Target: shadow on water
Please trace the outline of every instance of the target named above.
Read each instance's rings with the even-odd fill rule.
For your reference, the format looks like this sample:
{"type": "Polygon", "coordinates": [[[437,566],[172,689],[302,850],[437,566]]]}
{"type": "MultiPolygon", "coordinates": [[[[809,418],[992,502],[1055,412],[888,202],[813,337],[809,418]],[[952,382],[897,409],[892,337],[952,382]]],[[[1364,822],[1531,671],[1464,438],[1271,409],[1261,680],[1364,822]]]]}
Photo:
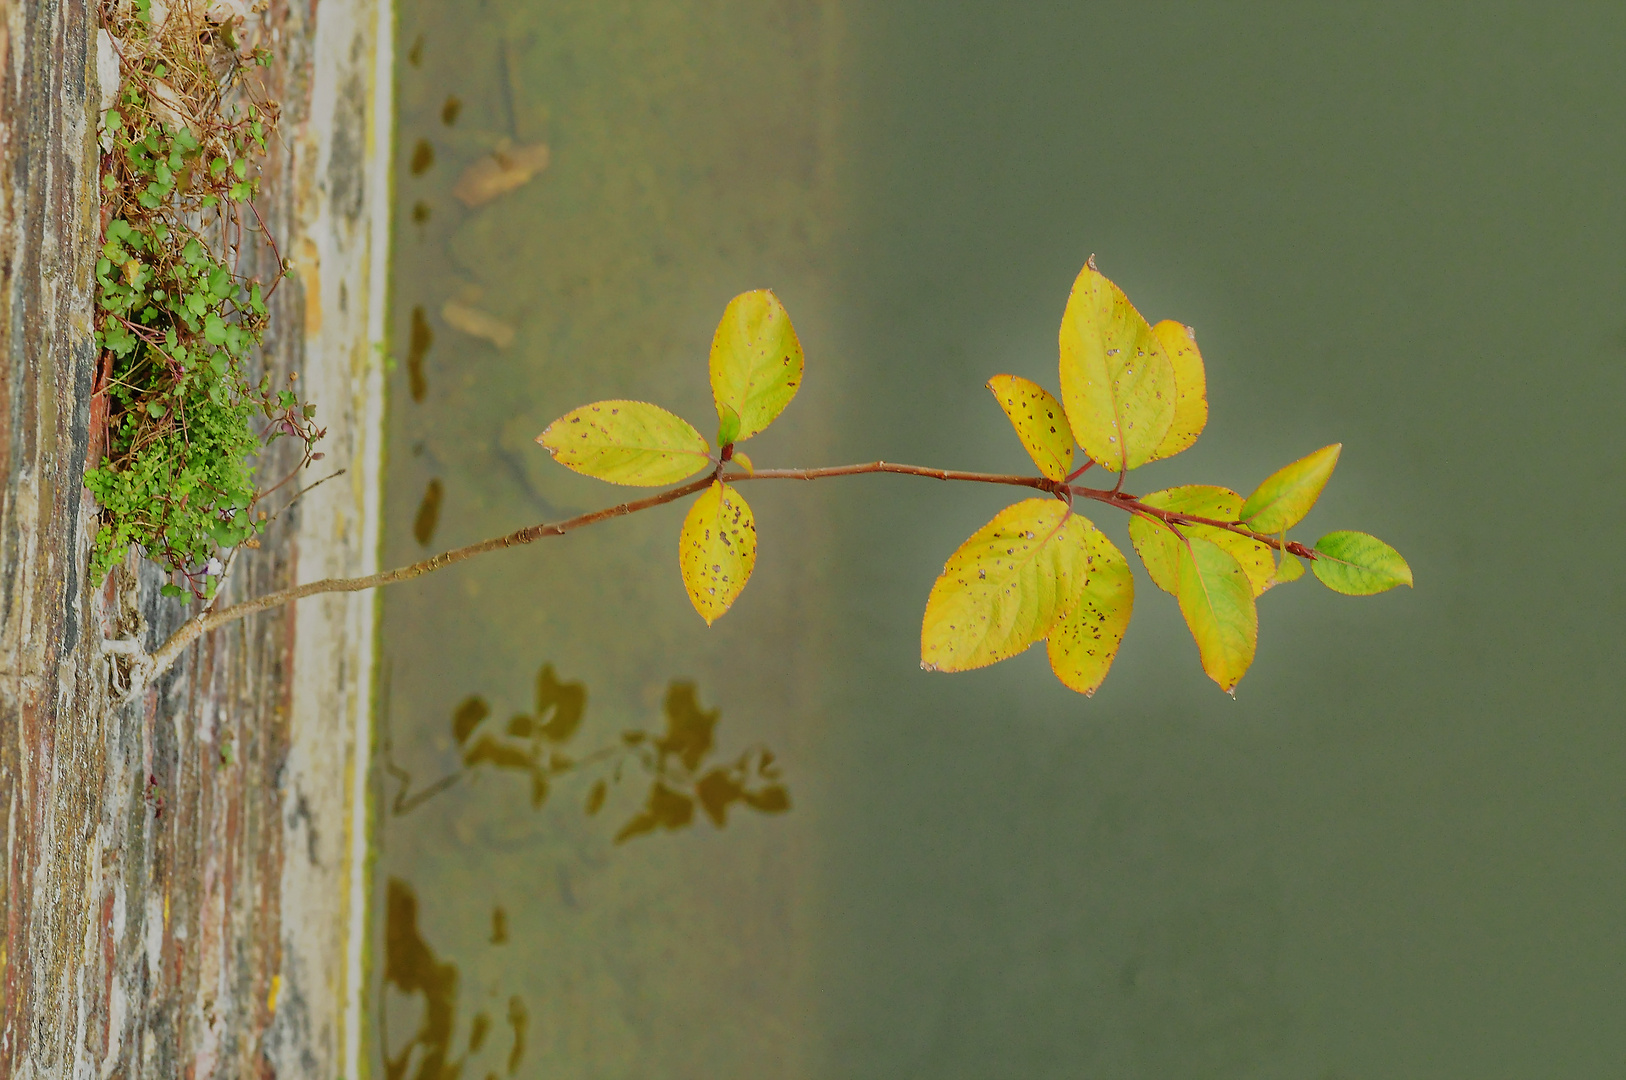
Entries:
{"type": "MultiPolygon", "coordinates": [[[[394,816],[405,815],[478,770],[491,768],[518,774],[528,779],[531,808],[540,810],[561,778],[596,772],[583,806],[589,816],[597,815],[626,776],[639,775],[650,782],[640,807],[615,835],[616,844],[657,831],[678,831],[693,823],[697,807],[716,828],[725,828],[730,810],[737,805],[770,815],[789,811],[791,802],[774,752],[757,743],[731,758],[717,758],[716,731],[721,719],[720,709],[702,709],[696,685],[685,681],[670,681],[664,698],[662,730],[625,729],[617,741],[577,757],[564,750],[580,729],[586,708],[588,691],[581,681],[561,682],[551,664],[544,663],[537,674],[534,713],[513,715],[501,728],[489,723],[492,711],[483,697],[471,694],[451,713],[451,729],[462,760],[456,770],[413,792],[413,775],[393,762],[388,738],[384,748],[384,769],[400,783],[389,809],[394,816]]],[[[505,916],[498,910],[492,940],[506,937],[505,916]]]]}
{"type": "MultiPolygon", "coordinates": [[[[471,1020],[467,1049],[461,1057],[452,1059],[458,986],[458,967],[438,959],[419,929],[417,896],[410,885],[394,876],[387,883],[385,983],[408,998],[421,997],[422,1016],[412,1036],[392,1056],[390,1052],[389,1009],[383,1013],[385,1080],[458,1080],[471,1059],[481,1054],[492,1031],[490,1016],[478,1011],[471,1020]]],[[[510,1048],[505,1061],[506,1075],[515,1076],[524,1056],[530,1014],[522,998],[515,994],[508,1001],[506,1020],[511,1031],[510,1048]]],[[[494,925],[501,926],[507,918],[500,907],[493,913],[494,925]]],[[[493,936],[492,944],[505,943],[506,932],[493,936]]]]}

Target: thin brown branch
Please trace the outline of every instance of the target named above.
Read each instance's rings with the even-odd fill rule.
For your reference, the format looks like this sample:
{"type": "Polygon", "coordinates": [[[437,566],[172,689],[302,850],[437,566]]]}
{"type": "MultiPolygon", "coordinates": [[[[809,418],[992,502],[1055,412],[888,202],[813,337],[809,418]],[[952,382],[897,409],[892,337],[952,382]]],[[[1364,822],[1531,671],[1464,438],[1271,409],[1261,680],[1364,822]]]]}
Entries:
{"type": "Polygon", "coordinates": [[[410,580],[484,553],[530,544],[545,537],[558,536],[588,525],[663,505],[704,489],[716,479],[731,483],[759,480],[813,480],[848,476],[891,473],[943,480],[1025,487],[1061,496],[1080,496],[1170,524],[1199,524],[1227,530],[1312,561],[1316,553],[1300,544],[1255,532],[1236,522],[1206,518],[1152,507],[1121,491],[1072,486],[1043,477],[964,472],[878,461],[860,464],[804,469],[766,469],[753,472],[724,472],[721,465],[699,478],[651,496],[590,512],[556,523],[542,523],[449,551],[404,567],[355,578],[328,578],[275,592],[218,610],[207,610],[183,625],[152,657],[147,679],[167,671],[187,646],[208,631],[250,615],[318,594],[361,591],[410,580]]]}
{"type": "Polygon", "coordinates": [[[888,473],[918,476],[948,481],[977,482],[1029,487],[1054,492],[1062,486],[1044,477],[1031,477],[946,470],[877,461],[854,465],[801,469],[764,469],[749,473],[729,473],[720,477],[727,482],[737,482],[761,479],[795,479],[810,480],[857,475],[888,473]]]}
{"type": "Polygon", "coordinates": [[[542,523],[440,554],[404,567],[354,578],[329,578],[281,590],[190,619],[154,654],[151,678],[166,671],[191,642],[210,630],[250,615],[317,594],[362,591],[416,578],[484,553],[528,544],[544,537],[557,536],[584,526],[662,505],[699,491],[711,484],[714,476],[709,475],[649,497],[601,509],[557,523],[542,523]]]}

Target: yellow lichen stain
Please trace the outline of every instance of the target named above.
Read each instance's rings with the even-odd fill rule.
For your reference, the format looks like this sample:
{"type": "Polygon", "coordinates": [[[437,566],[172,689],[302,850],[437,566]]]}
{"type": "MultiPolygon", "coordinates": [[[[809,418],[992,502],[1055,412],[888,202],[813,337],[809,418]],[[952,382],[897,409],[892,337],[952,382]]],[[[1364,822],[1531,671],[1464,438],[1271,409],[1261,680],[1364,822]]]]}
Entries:
{"type": "Polygon", "coordinates": [[[267,1003],[269,1012],[273,1016],[276,1014],[282,982],[280,974],[272,977],[267,1003]]]}

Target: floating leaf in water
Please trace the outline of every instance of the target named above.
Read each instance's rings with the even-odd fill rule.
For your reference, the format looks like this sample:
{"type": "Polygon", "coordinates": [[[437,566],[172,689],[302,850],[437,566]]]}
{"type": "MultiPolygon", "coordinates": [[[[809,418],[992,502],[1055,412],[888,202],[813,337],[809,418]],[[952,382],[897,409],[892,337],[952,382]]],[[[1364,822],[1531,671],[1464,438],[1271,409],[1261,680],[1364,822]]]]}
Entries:
{"type": "Polygon", "coordinates": [[[505,349],[511,344],[516,334],[516,327],[489,313],[456,299],[446,301],[441,310],[441,317],[450,326],[468,335],[488,341],[499,349],[505,349]]]}
{"type": "Polygon", "coordinates": [[[481,157],[466,168],[452,189],[453,195],[470,208],[482,205],[527,183],[550,163],[550,152],[547,144],[537,143],[523,146],[500,146],[489,154],[481,157]]]}

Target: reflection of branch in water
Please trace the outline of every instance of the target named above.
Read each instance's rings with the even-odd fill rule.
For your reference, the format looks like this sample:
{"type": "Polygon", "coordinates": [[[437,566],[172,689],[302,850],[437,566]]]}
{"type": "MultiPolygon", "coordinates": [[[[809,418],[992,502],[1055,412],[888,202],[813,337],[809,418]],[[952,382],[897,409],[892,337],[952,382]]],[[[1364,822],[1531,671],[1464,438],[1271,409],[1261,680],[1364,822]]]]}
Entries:
{"type": "MultiPolygon", "coordinates": [[[[617,843],[660,829],[677,830],[690,824],[696,802],[717,828],[725,826],[729,807],[738,801],[765,814],[788,811],[789,799],[772,752],[763,747],[750,747],[732,762],[701,771],[714,748],[713,732],[720,717],[719,710],[701,710],[693,683],[672,682],[665,697],[666,732],[658,737],[637,730],[623,734],[624,747],[655,777],[643,810],[624,825],[615,838],[617,843]]],[[[604,780],[600,780],[589,795],[588,810],[593,814],[602,803],[604,780]]],[[[613,776],[620,779],[619,762],[613,776]]]]}
{"type": "Polygon", "coordinates": [[[411,775],[394,764],[385,745],[385,770],[401,782],[392,804],[392,814],[404,815],[482,765],[521,773],[529,777],[532,808],[543,806],[557,778],[605,763],[609,774],[594,782],[584,806],[590,817],[602,810],[612,785],[620,784],[629,760],[653,779],[644,806],[616,835],[617,843],[660,829],[678,830],[692,823],[696,803],[716,828],[725,827],[729,808],[738,803],[762,813],[782,813],[791,807],[773,752],[762,746],[749,747],[735,759],[706,767],[715,749],[714,733],[721,711],[701,709],[694,683],[670,682],[664,701],[665,731],[659,734],[641,730],[624,731],[619,742],[574,759],[561,749],[579,730],[586,706],[586,687],[580,682],[560,682],[551,664],[544,664],[538,673],[535,713],[512,716],[501,733],[485,729],[491,710],[482,697],[472,695],[459,705],[452,715],[452,733],[461,750],[461,768],[412,793],[411,775]]]}
{"type": "MultiPolygon", "coordinates": [[[[467,1051],[461,1059],[450,1060],[459,980],[456,965],[438,960],[419,932],[417,899],[410,886],[400,879],[390,878],[387,886],[384,981],[408,996],[422,994],[425,1004],[424,1015],[411,1039],[392,1057],[387,1026],[388,1008],[378,1012],[386,1080],[404,1080],[415,1063],[412,1080],[458,1080],[468,1060],[481,1052],[491,1028],[490,1018],[483,1012],[476,1013],[471,1022],[467,1051]]],[[[512,1046],[507,1058],[507,1074],[513,1077],[522,1062],[529,1016],[522,998],[513,995],[508,1003],[508,1021],[513,1030],[512,1046]]]]}
{"type": "Polygon", "coordinates": [[[410,1041],[392,1058],[388,1056],[388,1033],[384,1032],[386,1080],[403,1080],[415,1056],[414,1051],[421,1049],[414,1080],[440,1080],[458,1076],[462,1064],[447,1061],[453,1025],[457,990],[457,969],[453,964],[439,962],[417,931],[417,900],[410,887],[400,880],[392,878],[388,881],[384,980],[408,995],[422,993],[425,1000],[424,1018],[410,1041]]]}

